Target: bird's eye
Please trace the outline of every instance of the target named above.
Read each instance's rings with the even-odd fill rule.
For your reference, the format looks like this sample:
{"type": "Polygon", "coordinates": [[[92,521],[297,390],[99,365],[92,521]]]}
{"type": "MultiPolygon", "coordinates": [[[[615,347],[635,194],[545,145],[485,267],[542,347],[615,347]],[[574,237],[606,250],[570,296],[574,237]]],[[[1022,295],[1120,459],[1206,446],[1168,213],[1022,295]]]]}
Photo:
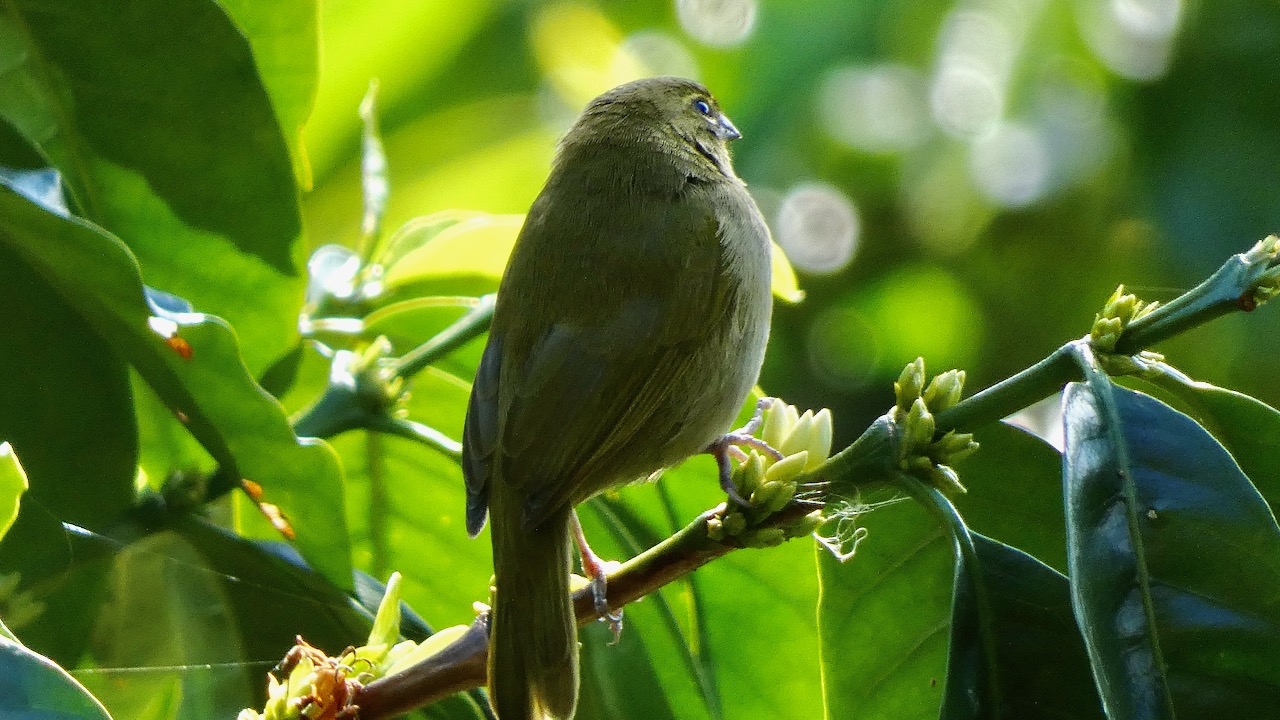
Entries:
{"type": "Polygon", "coordinates": [[[693,103],[694,108],[702,115],[710,115],[711,111],[711,108],[708,102],[704,99],[698,98],[693,103]]]}

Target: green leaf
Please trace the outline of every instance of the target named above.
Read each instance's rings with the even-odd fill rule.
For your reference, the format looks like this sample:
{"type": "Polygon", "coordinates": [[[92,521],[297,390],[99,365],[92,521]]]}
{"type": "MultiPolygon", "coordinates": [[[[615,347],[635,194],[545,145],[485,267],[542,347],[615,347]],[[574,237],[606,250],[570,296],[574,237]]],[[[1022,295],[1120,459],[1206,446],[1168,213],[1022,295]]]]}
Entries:
{"type": "MultiPolygon", "coordinates": [[[[425,84],[451,67],[450,61],[473,62],[464,52],[473,36],[485,28],[501,5],[493,0],[481,0],[465,3],[422,3],[415,0],[390,0],[373,7],[363,4],[322,3],[321,25],[324,31],[324,51],[321,57],[320,84],[315,112],[308,123],[304,135],[318,178],[323,179],[345,155],[357,147],[360,126],[356,110],[373,76],[380,79],[380,106],[390,115],[409,102],[435,104],[422,92],[425,84]]],[[[506,117],[503,121],[509,123],[519,117],[506,117]]],[[[487,121],[483,117],[473,116],[474,121],[487,121]]]]}
{"type": "MultiPolygon", "coordinates": [[[[818,641],[813,632],[813,610],[818,601],[818,582],[811,565],[812,541],[804,537],[775,548],[737,550],[693,572],[688,591],[678,584],[663,589],[663,596],[682,623],[683,639],[676,639],[667,629],[644,636],[673,707],[677,708],[681,717],[703,717],[718,718],[757,717],[811,719],[821,712],[821,678],[818,659],[818,641]],[[681,640],[689,647],[672,645],[681,640]]],[[[645,483],[620,489],[617,497],[651,528],[654,538],[663,538],[725,500],[713,458],[701,454],[664,473],[657,488],[645,483]]],[[[745,401],[739,420],[755,411],[756,397],[745,401]]]]}
{"type": "Polygon", "coordinates": [[[1182,374],[1161,374],[1150,381],[1182,403],[1181,409],[1193,418],[1227,449],[1272,508],[1280,507],[1280,411],[1248,395],[1202,382],[1193,381],[1182,374]]]}
{"type": "Polygon", "coordinates": [[[21,636],[25,644],[58,663],[69,666],[79,661],[90,641],[97,610],[102,601],[102,583],[109,570],[109,556],[87,538],[91,535],[77,527],[61,523],[39,504],[28,499],[24,502],[16,522],[0,543],[0,579],[9,588],[0,611],[10,631],[21,636]]]}
{"type": "Polygon", "coordinates": [[[1100,720],[1103,716],[1083,640],[1073,619],[1068,579],[1023,552],[975,533],[970,533],[979,568],[973,569],[962,555],[958,560],[946,689],[947,696],[940,717],[949,720],[984,718],[1040,718],[1100,720]],[[980,638],[984,625],[995,639],[994,667],[981,651],[980,638]],[[988,678],[998,677],[999,696],[991,697],[988,678]]]}
{"type": "MultiPolygon", "coordinates": [[[[295,550],[281,543],[254,543],[191,516],[151,516],[159,530],[130,523],[117,529],[126,542],[100,536],[72,535],[75,551],[64,572],[94,577],[89,587],[67,587],[45,600],[52,603],[70,604],[73,591],[103,596],[103,603],[91,611],[92,641],[74,672],[117,717],[234,717],[239,708],[258,703],[268,669],[285,654],[298,634],[331,653],[362,642],[369,632],[370,614],[305,564],[295,550]]],[[[37,626],[58,623],[58,618],[43,618],[37,626]]]]}
{"type": "MultiPolygon", "coordinates": [[[[721,698],[715,672],[715,655],[706,638],[705,597],[699,577],[696,573],[669,584],[639,603],[626,607],[623,644],[634,634],[638,646],[649,655],[650,669],[642,676],[649,685],[648,695],[635,698],[630,702],[643,713],[670,713],[670,706],[679,707],[683,718],[704,717],[715,719],[723,717],[721,698]]],[[[622,560],[637,555],[678,530],[669,492],[670,481],[665,479],[635,492],[605,494],[580,507],[578,512],[594,549],[603,556],[622,560]]],[[[607,653],[597,653],[598,672],[590,680],[603,693],[631,695],[632,689],[617,680],[637,671],[604,665],[605,661],[629,662],[629,657],[613,658],[607,653]]],[[[611,708],[615,714],[624,710],[611,708]]]]}
{"type": "Polygon", "coordinates": [[[129,201],[117,181],[120,173],[135,175],[187,225],[221,235],[245,252],[257,255],[282,273],[292,274],[291,246],[301,227],[288,154],[266,92],[258,76],[249,44],[219,6],[204,0],[105,1],[88,5],[71,0],[13,0],[0,13],[0,56],[7,71],[0,79],[0,113],[53,161],[66,177],[71,194],[87,216],[128,238],[150,234],[150,208],[129,201]]]}
{"type": "Polygon", "coordinates": [[[658,676],[656,658],[649,653],[645,639],[647,632],[634,632],[632,628],[627,628],[616,645],[611,645],[611,632],[605,623],[596,623],[580,631],[581,651],[580,663],[582,679],[577,717],[586,720],[596,719],[603,720],[657,720],[689,717],[686,713],[676,714],[658,676]]]}
{"type": "MultiPolygon", "coordinates": [[[[347,517],[350,524],[355,566],[382,580],[394,570],[402,573],[402,599],[437,627],[469,623],[474,617],[472,602],[486,600],[492,571],[488,538],[469,540],[464,529],[465,491],[458,462],[429,447],[403,438],[362,431],[349,431],[331,439],[332,445],[342,458],[347,482],[347,517]]],[[[452,438],[460,438],[469,386],[452,376],[430,367],[415,377],[407,406],[409,419],[431,426],[452,438]]],[[[305,366],[323,361],[312,353],[304,362],[303,374],[311,374],[305,366]]]]}
{"type": "Polygon", "coordinates": [[[17,518],[22,494],[28,489],[28,480],[20,462],[9,442],[0,442],[0,539],[2,539],[17,518]]]}
{"type": "Polygon", "coordinates": [[[0,637],[0,717],[34,720],[110,720],[111,716],[79,683],[53,662],[10,639],[0,637]]]}
{"type": "Polygon", "coordinates": [[[314,106],[318,82],[319,46],[318,21],[318,3],[314,0],[279,0],[269,3],[253,2],[249,0],[217,0],[249,40],[258,72],[269,95],[293,161],[295,174],[303,188],[310,187],[310,167],[301,140],[302,130],[314,106]]]}
{"type": "Polygon", "coordinates": [[[1150,397],[1119,387],[1099,374],[1087,384],[1070,384],[1065,396],[1068,547],[1074,605],[1108,715],[1116,718],[1249,717],[1280,702],[1280,601],[1280,530],[1266,504],[1224,448],[1190,418],[1150,397]]]}
{"type": "Polygon", "coordinates": [[[951,539],[928,510],[915,502],[897,502],[859,515],[856,523],[867,530],[853,557],[842,563],[823,550],[817,556],[821,592],[818,609],[825,717],[832,720],[854,717],[880,717],[898,720],[931,720],[938,716],[945,676],[954,564],[951,539]]]}
{"type": "Polygon", "coordinates": [[[1065,519],[1062,500],[1061,454],[1049,444],[1025,431],[1003,422],[986,425],[974,433],[980,445],[979,451],[957,464],[956,469],[969,492],[952,499],[970,529],[1018,548],[1061,572],[1066,570],[1065,519]]]}
{"type": "MultiPolygon", "coordinates": [[[[6,206],[16,203],[42,216],[45,212],[1,189],[0,205],[0,269],[0,328],[5,348],[0,357],[0,439],[9,441],[21,456],[31,487],[28,499],[61,520],[98,531],[117,521],[133,501],[137,443],[127,367],[118,353],[83,316],[12,246],[28,228],[18,228],[22,215],[9,212],[6,206]]],[[[48,238],[37,234],[31,239],[48,243],[48,238]]]]}
{"type": "Polygon", "coordinates": [[[323,442],[295,437],[279,404],[257,386],[240,359],[235,333],[221,319],[199,313],[171,312],[147,305],[136,264],[127,248],[118,239],[78,219],[58,217],[4,188],[0,190],[0,240],[32,266],[81,318],[132,364],[224,469],[263,485],[267,500],[281,507],[293,523],[300,549],[314,566],[341,587],[350,587],[351,578],[341,476],[336,456],[323,442]]]}
{"type": "MultiPolygon", "coordinates": [[[[207,565],[193,546],[176,532],[163,531],[140,537],[116,553],[105,586],[107,599],[97,615],[94,629],[93,660],[98,667],[139,669],[128,673],[103,672],[85,675],[85,682],[114,714],[122,718],[138,718],[157,696],[178,695],[182,717],[233,717],[238,710],[254,702],[263,675],[240,663],[247,659],[259,659],[244,652],[240,634],[234,631],[239,620],[222,581],[221,574],[199,571],[207,565]]],[[[245,609],[244,623],[257,623],[268,607],[245,609]]]]}
{"type": "Polygon", "coordinates": [[[218,6],[206,0],[130,3],[114,0],[84,8],[74,0],[20,0],[0,10],[0,119],[9,121],[62,172],[76,213],[116,233],[139,256],[148,282],[184,296],[235,324],[247,364],[258,373],[293,341],[302,285],[290,257],[300,232],[300,214],[287,150],[244,37],[218,6]]]}

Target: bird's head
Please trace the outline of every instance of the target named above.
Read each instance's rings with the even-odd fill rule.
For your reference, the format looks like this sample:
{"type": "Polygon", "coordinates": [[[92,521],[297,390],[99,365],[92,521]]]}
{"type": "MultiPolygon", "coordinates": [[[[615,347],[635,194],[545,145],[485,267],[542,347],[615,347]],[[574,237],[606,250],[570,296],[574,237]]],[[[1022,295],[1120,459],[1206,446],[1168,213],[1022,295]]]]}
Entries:
{"type": "Polygon", "coordinates": [[[733,177],[726,143],[743,136],[723,112],[714,96],[703,86],[695,81],[673,77],[654,77],[634,81],[615,87],[591,101],[571,136],[578,135],[600,140],[652,142],[707,168],[733,177]]]}

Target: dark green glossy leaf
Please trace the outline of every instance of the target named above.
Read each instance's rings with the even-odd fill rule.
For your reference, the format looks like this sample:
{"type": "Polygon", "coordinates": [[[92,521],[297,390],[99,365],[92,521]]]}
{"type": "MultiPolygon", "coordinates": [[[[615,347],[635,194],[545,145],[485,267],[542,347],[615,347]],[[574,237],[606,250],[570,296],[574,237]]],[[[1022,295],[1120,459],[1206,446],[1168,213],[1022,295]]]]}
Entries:
{"type": "MultiPolygon", "coordinates": [[[[133,365],[200,442],[226,468],[265,487],[267,501],[277,504],[293,522],[300,548],[314,566],[342,587],[350,584],[349,550],[342,507],[342,480],[335,455],[322,441],[296,439],[279,404],[257,386],[241,361],[235,334],[218,318],[198,313],[168,313],[147,306],[134,257],[118,239],[83,221],[51,214],[5,188],[0,189],[0,241],[33,267],[79,317],[133,365]],[[166,316],[153,322],[156,313],[166,316]]],[[[27,468],[37,478],[34,465],[27,468]]]]}
{"type": "Polygon", "coordinates": [[[1116,386],[1100,375],[1087,385],[1072,384],[1065,395],[1068,542],[1074,609],[1086,640],[1104,704],[1110,716],[1136,719],[1186,717],[1251,717],[1261,708],[1280,705],[1280,597],[1280,530],[1264,501],[1223,447],[1192,419],[1147,396],[1116,386]]]}
{"type": "Polygon", "coordinates": [[[827,720],[857,717],[881,717],[899,720],[936,719],[943,696],[954,567],[951,539],[925,507],[913,502],[899,502],[864,513],[856,522],[868,532],[853,557],[842,563],[826,552],[817,553],[821,593],[818,608],[818,631],[821,638],[822,686],[827,720]]]}
{"type": "Polygon", "coordinates": [[[979,568],[971,568],[962,555],[957,568],[946,691],[947,695],[940,717],[949,720],[985,718],[1007,718],[1011,720],[1059,720],[1078,719],[1101,720],[1103,716],[1084,644],[1073,618],[1067,579],[1029,555],[975,533],[970,533],[979,568]],[[994,656],[989,658],[980,649],[984,629],[994,640],[994,656]]]}
{"type": "MultiPolygon", "coordinates": [[[[0,440],[10,441],[22,459],[31,485],[29,501],[41,505],[61,520],[98,530],[115,521],[133,500],[137,439],[126,364],[107,340],[13,247],[20,234],[7,210],[0,211],[0,337],[4,337],[4,351],[0,353],[0,440]]],[[[43,216],[47,214],[0,189],[9,198],[43,216]]]]}
{"type": "Polygon", "coordinates": [[[56,664],[9,639],[0,637],[0,716],[17,720],[110,720],[110,715],[84,688],[56,664]]]}
{"type": "Polygon", "coordinates": [[[1225,447],[1273,509],[1280,507],[1280,411],[1248,395],[1202,382],[1194,382],[1182,375],[1164,374],[1150,380],[1181,402],[1183,411],[1190,415],[1225,447]]]}
{"type": "Polygon", "coordinates": [[[981,427],[974,435],[981,447],[977,453],[959,463],[956,468],[969,492],[952,499],[968,526],[975,531],[1013,546],[1060,571],[1066,570],[1065,522],[1061,491],[1061,454],[1042,440],[1016,427],[1000,422],[981,427]]]}

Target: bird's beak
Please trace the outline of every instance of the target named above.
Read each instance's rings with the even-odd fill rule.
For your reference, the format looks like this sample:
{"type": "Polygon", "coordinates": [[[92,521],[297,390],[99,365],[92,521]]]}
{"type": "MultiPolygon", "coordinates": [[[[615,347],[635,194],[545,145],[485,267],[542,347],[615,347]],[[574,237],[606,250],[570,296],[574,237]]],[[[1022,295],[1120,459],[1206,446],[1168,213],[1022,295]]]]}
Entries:
{"type": "Polygon", "coordinates": [[[712,123],[713,130],[717,136],[726,141],[736,140],[742,137],[741,133],[728,118],[722,112],[712,123]]]}

